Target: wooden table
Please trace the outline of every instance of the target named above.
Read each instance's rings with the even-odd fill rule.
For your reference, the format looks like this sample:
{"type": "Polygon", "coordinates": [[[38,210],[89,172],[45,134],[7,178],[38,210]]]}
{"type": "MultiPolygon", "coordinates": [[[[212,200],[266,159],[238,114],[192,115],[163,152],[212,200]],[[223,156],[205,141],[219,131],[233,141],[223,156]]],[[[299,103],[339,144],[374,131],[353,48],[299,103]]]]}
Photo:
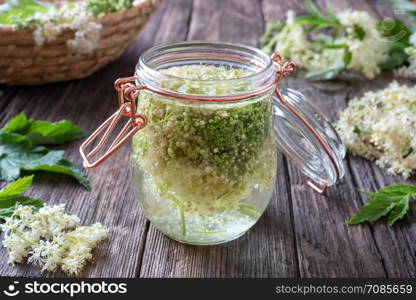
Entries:
{"type": "MultiPolygon", "coordinates": [[[[375,190],[388,184],[403,182],[399,177],[393,177],[366,160],[349,156],[345,161],[347,172],[343,182],[330,190],[326,198],[314,193],[304,183],[306,178],[280,154],[279,168],[274,197],[261,219],[245,236],[227,244],[209,247],[199,247],[180,244],[167,238],[148,222],[136,203],[130,183],[129,158],[130,149],[127,145],[112,160],[88,174],[93,188],[88,192],[73,180],[63,176],[38,176],[34,185],[26,194],[44,199],[49,203],[67,203],[67,209],[79,215],[84,225],[99,221],[111,229],[110,239],[95,251],[95,261],[87,267],[82,276],[93,277],[335,277],[416,277],[416,215],[415,210],[391,228],[384,222],[354,226],[343,225],[344,221],[353,215],[367,199],[355,189],[375,190]]],[[[92,131],[118,107],[113,83],[116,78],[132,75],[139,56],[146,49],[154,45],[185,40],[219,40],[257,46],[267,20],[283,19],[288,8],[304,13],[303,1],[265,0],[165,0],[137,39],[119,59],[86,79],[35,87],[0,87],[0,125],[23,110],[30,118],[54,121],[67,118],[86,130],[92,131]]],[[[314,99],[333,122],[337,119],[338,111],[346,106],[347,100],[368,90],[385,87],[393,78],[387,73],[372,81],[308,83],[300,79],[285,79],[282,85],[297,89],[314,99]]],[[[327,5],[338,11],[350,8],[365,10],[380,18],[392,14],[391,8],[371,1],[341,0],[314,1],[321,7],[327,5]]],[[[7,251],[0,249],[0,276],[62,276],[62,274],[40,274],[37,268],[25,265],[7,266],[7,251]]],[[[81,140],[64,147],[69,158],[81,165],[78,149],[81,140]]]]}

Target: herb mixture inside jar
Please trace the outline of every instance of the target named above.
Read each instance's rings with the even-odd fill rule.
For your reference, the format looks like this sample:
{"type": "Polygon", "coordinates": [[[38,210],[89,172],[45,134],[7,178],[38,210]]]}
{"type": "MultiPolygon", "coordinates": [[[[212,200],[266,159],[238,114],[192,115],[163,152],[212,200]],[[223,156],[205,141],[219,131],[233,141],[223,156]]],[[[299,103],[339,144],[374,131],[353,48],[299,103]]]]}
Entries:
{"type": "MultiPolygon", "coordinates": [[[[256,222],[267,205],[271,196],[276,167],[275,141],[272,128],[271,109],[271,95],[267,94],[237,102],[201,102],[183,101],[146,92],[142,92],[139,97],[137,110],[148,118],[148,125],[133,138],[133,161],[134,185],[142,207],[152,223],[173,239],[194,244],[208,244],[224,242],[244,233],[256,222]]],[[[169,77],[161,86],[177,93],[212,96],[244,92],[249,90],[250,86],[233,86],[231,79],[242,78],[250,75],[251,71],[224,66],[204,65],[200,64],[170,67],[159,71],[169,77]],[[200,81],[219,81],[215,88],[201,85],[200,81]]]]}

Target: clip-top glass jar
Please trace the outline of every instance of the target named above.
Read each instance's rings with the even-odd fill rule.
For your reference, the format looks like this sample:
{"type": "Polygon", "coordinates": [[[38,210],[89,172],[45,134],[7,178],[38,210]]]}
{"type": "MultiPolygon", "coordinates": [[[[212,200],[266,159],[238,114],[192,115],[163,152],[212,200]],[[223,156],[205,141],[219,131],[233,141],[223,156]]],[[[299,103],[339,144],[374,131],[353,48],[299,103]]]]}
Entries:
{"type": "Polygon", "coordinates": [[[157,228],[170,237],[180,242],[202,245],[223,243],[239,237],[257,222],[267,206],[272,194],[277,168],[276,149],[283,151],[309,178],[308,184],[317,192],[324,193],[327,187],[336,183],[344,174],[343,159],[345,150],[335,130],[319,110],[300,93],[290,89],[279,92],[277,85],[281,78],[293,72],[295,68],[293,63],[283,63],[278,53],[270,57],[256,48],[233,44],[202,42],[186,42],[154,47],[145,52],[140,58],[136,68],[135,76],[120,79],[114,84],[119,94],[120,109],[102,125],[80,148],[85,168],[95,168],[132,137],[131,159],[134,189],[138,200],[146,216],[157,228]],[[102,157],[95,161],[91,161],[108,140],[117,123],[124,115],[129,118],[119,135],[111,144],[102,157]],[[103,131],[100,143],[87,155],[86,150],[103,131]]]}

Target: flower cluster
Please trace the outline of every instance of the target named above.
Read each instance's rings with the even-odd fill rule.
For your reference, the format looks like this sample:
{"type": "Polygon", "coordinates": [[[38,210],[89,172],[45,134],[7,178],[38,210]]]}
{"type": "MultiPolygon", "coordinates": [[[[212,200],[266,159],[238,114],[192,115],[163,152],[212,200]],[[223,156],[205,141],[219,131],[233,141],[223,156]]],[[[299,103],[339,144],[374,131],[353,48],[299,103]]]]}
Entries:
{"type": "Polygon", "coordinates": [[[54,40],[66,29],[72,29],[75,33],[75,37],[66,41],[67,46],[76,53],[84,55],[90,53],[98,47],[102,25],[94,20],[105,16],[110,13],[127,9],[133,6],[139,5],[145,0],[89,0],[87,1],[63,1],[58,4],[32,1],[26,2],[19,2],[14,6],[14,12],[9,15],[7,15],[10,4],[0,8],[0,17],[5,12],[7,16],[0,20],[0,26],[11,26],[16,30],[23,28],[34,28],[33,34],[36,45],[42,45],[46,42],[54,40]]]}
{"type": "Polygon", "coordinates": [[[64,3],[61,7],[54,6],[49,8],[47,12],[39,12],[35,13],[34,18],[37,22],[35,25],[34,35],[35,41],[37,45],[43,45],[47,41],[52,41],[61,33],[64,28],[69,28],[75,31],[75,37],[66,41],[68,47],[79,54],[87,54],[93,51],[97,47],[100,36],[100,32],[102,25],[92,21],[91,17],[86,9],[87,4],[84,0],[80,2],[70,3],[64,3]]]}
{"type": "Polygon", "coordinates": [[[376,30],[377,20],[370,16],[367,12],[361,11],[354,11],[348,10],[342,12],[337,15],[342,25],[346,27],[347,35],[341,38],[339,42],[344,42],[348,44],[348,49],[351,53],[351,61],[348,65],[347,69],[361,73],[370,80],[380,73],[380,65],[387,59],[388,47],[388,43],[382,39],[380,37],[376,30]],[[357,36],[357,31],[361,32],[362,36],[357,36]]]}
{"type": "Polygon", "coordinates": [[[408,56],[407,60],[409,64],[410,65],[404,66],[403,66],[395,70],[394,71],[395,76],[400,77],[402,77],[412,79],[416,79],[416,47],[409,47],[405,49],[405,52],[408,56]]]}
{"type": "Polygon", "coordinates": [[[335,63],[338,58],[342,57],[343,49],[322,49],[322,51],[315,51],[311,46],[310,42],[307,38],[305,31],[302,25],[296,21],[296,17],[294,11],[290,10],[287,12],[285,25],[282,29],[276,36],[276,40],[277,42],[274,51],[278,51],[285,59],[291,59],[296,63],[298,67],[308,70],[315,70],[329,66],[335,63]]]}
{"type": "Polygon", "coordinates": [[[3,245],[9,251],[9,263],[21,263],[25,257],[28,262],[36,265],[42,268],[42,271],[56,271],[59,267],[66,273],[72,275],[77,275],[92,257],[92,249],[107,237],[108,233],[107,229],[98,223],[91,226],[79,226],[80,219],[75,215],[66,212],[63,205],[47,206],[41,207],[37,213],[32,206],[16,206],[14,214],[10,217],[0,227],[4,233],[3,245]]]}
{"type": "MultiPolygon", "coordinates": [[[[369,79],[373,78],[380,73],[380,65],[386,60],[388,51],[388,44],[380,38],[376,31],[377,20],[370,16],[367,12],[347,10],[333,16],[332,24],[325,23],[325,26],[329,27],[333,26],[336,31],[335,35],[330,35],[319,32],[308,33],[304,23],[298,19],[293,11],[289,10],[285,24],[280,28],[271,43],[275,43],[275,47],[274,51],[278,51],[287,59],[292,59],[299,67],[308,71],[325,70],[332,73],[337,69],[341,70],[345,68],[348,70],[359,72],[369,79]],[[348,51],[348,62],[343,58],[345,51],[348,51]]],[[[264,49],[270,49],[270,42],[266,39],[265,43],[269,43],[264,49]]]]}
{"type": "Polygon", "coordinates": [[[378,91],[365,93],[361,99],[352,99],[349,103],[348,108],[340,114],[340,119],[337,125],[338,131],[348,149],[354,154],[363,156],[368,159],[375,159],[377,164],[381,167],[386,168],[389,173],[401,175],[402,177],[407,178],[413,174],[416,169],[416,87],[409,87],[400,85],[394,81],[385,89],[378,91]]]}

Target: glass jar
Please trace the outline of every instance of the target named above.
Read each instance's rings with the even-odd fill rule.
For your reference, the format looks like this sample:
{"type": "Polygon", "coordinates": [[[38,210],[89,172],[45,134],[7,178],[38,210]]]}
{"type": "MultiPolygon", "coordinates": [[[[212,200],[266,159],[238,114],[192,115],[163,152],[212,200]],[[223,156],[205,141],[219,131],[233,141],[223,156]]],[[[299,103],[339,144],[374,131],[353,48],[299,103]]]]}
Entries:
{"type": "Polygon", "coordinates": [[[132,137],[132,153],[131,158],[133,185],[138,202],[151,223],[168,236],[180,242],[201,245],[224,243],[240,236],[256,223],[268,205],[273,192],[277,167],[277,149],[283,151],[309,178],[308,184],[316,191],[324,193],[327,187],[336,183],[344,174],[343,159],[345,150],[336,131],[318,109],[300,93],[290,89],[279,91],[276,86],[281,79],[294,71],[294,63],[283,63],[277,54],[271,58],[256,48],[233,44],[210,42],[184,42],[151,48],[141,55],[136,68],[135,76],[118,80],[115,85],[119,95],[120,109],[97,130],[81,147],[85,167],[94,169],[132,137]],[[109,138],[117,123],[124,115],[130,119],[101,158],[94,162],[90,161],[101,149],[109,138]],[[102,140],[89,154],[85,154],[87,147],[105,130],[102,140]]]}

